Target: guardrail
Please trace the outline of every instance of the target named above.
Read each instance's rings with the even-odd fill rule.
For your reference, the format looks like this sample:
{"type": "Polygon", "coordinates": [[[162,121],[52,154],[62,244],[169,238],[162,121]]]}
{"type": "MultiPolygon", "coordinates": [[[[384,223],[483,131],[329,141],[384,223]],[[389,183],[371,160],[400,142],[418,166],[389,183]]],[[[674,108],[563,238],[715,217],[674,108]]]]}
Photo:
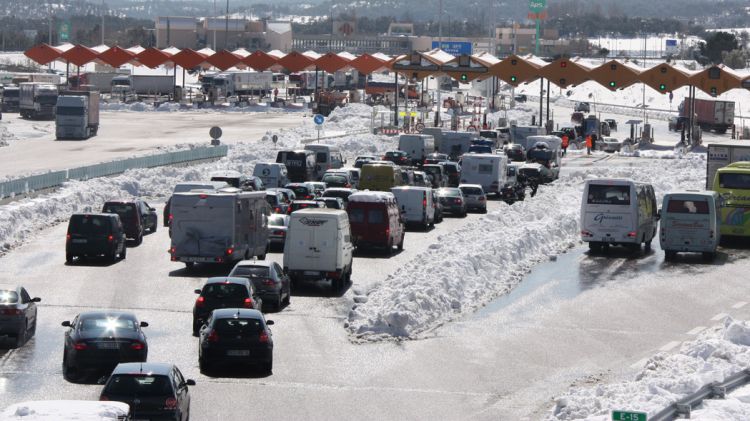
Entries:
{"type": "Polygon", "coordinates": [[[649,418],[649,421],[671,421],[680,417],[690,418],[690,414],[692,409],[701,404],[703,400],[713,398],[725,398],[728,393],[737,388],[750,382],[750,369],[746,369],[727,377],[723,382],[714,382],[704,386],[697,391],[676,402],[649,418]]]}
{"type": "Polygon", "coordinates": [[[202,160],[226,157],[228,150],[228,145],[201,147],[185,150],[125,159],[86,166],[52,172],[0,182],[0,199],[22,194],[27,194],[37,191],[57,187],[70,180],[82,180],[119,174],[131,169],[142,168],[150,168],[202,160]]]}

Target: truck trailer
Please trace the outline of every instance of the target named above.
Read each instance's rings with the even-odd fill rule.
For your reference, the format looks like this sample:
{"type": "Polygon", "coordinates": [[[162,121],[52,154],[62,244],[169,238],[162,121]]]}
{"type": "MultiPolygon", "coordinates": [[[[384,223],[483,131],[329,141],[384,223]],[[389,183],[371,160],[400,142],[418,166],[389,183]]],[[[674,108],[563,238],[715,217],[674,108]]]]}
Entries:
{"type": "Polygon", "coordinates": [[[148,95],[153,96],[172,95],[175,89],[173,76],[167,75],[124,75],[112,77],[111,90],[113,96],[119,95],[123,97],[132,96],[144,96],[148,95]]]}
{"type": "MultiPolygon", "coordinates": [[[[700,99],[695,98],[695,123],[704,131],[712,130],[719,134],[723,134],[734,125],[735,109],[735,103],[732,101],[724,101],[700,99]]],[[[690,102],[684,99],[678,108],[680,117],[689,118],[690,114],[690,102]]]]}
{"type": "Polygon", "coordinates": [[[57,102],[58,92],[57,86],[49,83],[33,82],[24,82],[19,85],[19,107],[21,117],[35,119],[53,119],[55,115],[55,107],[57,102]]]}
{"type": "Polygon", "coordinates": [[[74,75],[69,78],[69,84],[72,89],[77,89],[87,85],[93,88],[92,90],[98,91],[102,93],[110,93],[112,88],[112,80],[116,77],[129,76],[120,72],[87,72],[79,75],[81,76],[74,75]]]}
{"type": "Polygon", "coordinates": [[[56,113],[56,137],[58,140],[65,139],[86,139],[97,134],[99,123],[99,92],[95,91],[65,91],[57,98],[56,113]]]}

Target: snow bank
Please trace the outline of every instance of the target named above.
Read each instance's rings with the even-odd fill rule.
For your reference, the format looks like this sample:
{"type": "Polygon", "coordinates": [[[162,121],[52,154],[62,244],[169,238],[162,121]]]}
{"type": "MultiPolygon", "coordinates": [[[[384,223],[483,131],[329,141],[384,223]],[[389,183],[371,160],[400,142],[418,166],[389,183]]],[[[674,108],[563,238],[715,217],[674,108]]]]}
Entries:
{"type": "MultiPolygon", "coordinates": [[[[705,331],[696,340],[684,343],[676,354],[659,353],[650,358],[643,369],[632,381],[575,389],[558,399],[548,420],[575,420],[602,421],[609,420],[611,409],[624,409],[647,412],[651,415],[711,382],[719,381],[750,366],[750,322],[734,320],[728,316],[721,325],[705,331]]],[[[690,418],[706,420],[750,420],[750,388],[746,387],[735,392],[728,401],[708,401],[690,418]]]]}
{"type": "Polygon", "coordinates": [[[100,104],[100,110],[108,112],[190,112],[217,113],[238,112],[243,113],[265,113],[272,112],[277,113],[306,111],[303,107],[298,104],[291,104],[284,108],[279,108],[271,107],[265,104],[241,105],[218,105],[214,107],[199,108],[196,104],[187,105],[171,102],[165,102],[156,107],[152,104],[141,102],[126,103],[116,102],[109,102],[100,104]]]}
{"type": "Polygon", "coordinates": [[[537,196],[511,206],[505,205],[483,217],[468,222],[459,229],[440,235],[437,242],[366,293],[367,302],[356,306],[349,314],[347,328],[355,340],[378,340],[394,338],[417,338],[421,333],[472,312],[501,295],[507,294],[523,277],[533,264],[578,244],[580,203],[584,179],[591,177],[630,178],[652,182],[659,196],[668,191],[701,187],[705,176],[705,161],[702,155],[690,154],[683,159],[667,160],[644,160],[636,166],[606,167],[589,167],[570,170],[552,185],[541,186],[537,196]]]}
{"type": "Polygon", "coordinates": [[[110,402],[63,400],[56,401],[30,401],[12,405],[5,410],[0,416],[0,420],[57,421],[71,420],[82,421],[104,421],[108,420],[115,421],[127,415],[129,411],[129,406],[121,402],[110,402]]]}
{"type": "Polygon", "coordinates": [[[9,145],[9,141],[13,136],[8,130],[6,126],[3,122],[0,126],[0,147],[7,146],[9,145]]]}

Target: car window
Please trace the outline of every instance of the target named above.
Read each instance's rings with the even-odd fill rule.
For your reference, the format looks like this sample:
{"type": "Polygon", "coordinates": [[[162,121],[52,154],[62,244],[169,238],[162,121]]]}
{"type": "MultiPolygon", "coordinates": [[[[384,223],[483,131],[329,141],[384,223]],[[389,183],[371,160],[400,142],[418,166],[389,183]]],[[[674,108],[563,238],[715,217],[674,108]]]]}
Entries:
{"type": "Polygon", "coordinates": [[[119,215],[123,219],[131,218],[135,217],[136,209],[134,204],[115,204],[109,203],[104,205],[103,212],[106,213],[114,213],[119,215]]]}
{"type": "Polygon", "coordinates": [[[84,235],[92,235],[105,234],[109,232],[110,224],[110,218],[104,216],[94,215],[74,215],[71,219],[68,233],[84,235]]]}
{"type": "Polygon", "coordinates": [[[179,370],[175,367],[173,370],[174,376],[174,378],[176,382],[179,387],[185,386],[185,382],[184,378],[179,370]]]}
{"type": "Polygon", "coordinates": [[[265,278],[269,276],[269,268],[265,266],[237,266],[232,272],[232,276],[238,276],[249,277],[253,278],[260,277],[265,278]]]}
{"type": "Polygon", "coordinates": [[[325,183],[342,184],[346,184],[347,180],[345,176],[339,175],[327,175],[323,177],[322,181],[325,183]]]}
{"type": "Polygon", "coordinates": [[[316,155],[316,161],[320,163],[326,163],[327,161],[327,153],[323,152],[318,152],[316,155]]]}
{"type": "Polygon", "coordinates": [[[207,298],[218,299],[241,298],[248,298],[247,288],[243,285],[232,283],[219,283],[217,284],[211,284],[205,285],[201,295],[207,298]]]}
{"type": "Polygon", "coordinates": [[[588,204],[630,205],[630,186],[624,185],[604,185],[590,184],[588,192],[588,204]]]}
{"type": "Polygon", "coordinates": [[[0,304],[14,304],[18,303],[19,297],[16,291],[8,290],[0,290],[0,304]]]}
{"type": "Polygon", "coordinates": [[[170,380],[167,376],[161,375],[151,375],[130,374],[126,375],[116,375],[112,376],[106,387],[105,393],[111,395],[120,395],[146,397],[152,397],[169,396],[173,395],[172,385],[170,380]]]}
{"type": "Polygon", "coordinates": [[[464,195],[482,195],[483,193],[482,189],[471,187],[464,187],[460,189],[464,195]]]}
{"type": "Polygon", "coordinates": [[[363,223],[365,218],[365,213],[363,209],[353,208],[348,209],[349,217],[350,222],[355,223],[363,223]]]}
{"type": "Polygon", "coordinates": [[[97,317],[95,318],[91,317],[81,319],[79,326],[80,330],[84,331],[105,330],[109,331],[120,330],[128,330],[135,331],[137,328],[134,320],[129,318],[107,317],[97,317]]]}
{"type": "Polygon", "coordinates": [[[269,204],[271,205],[275,205],[279,203],[278,197],[275,195],[266,195],[266,199],[269,204]]]}
{"type": "Polygon", "coordinates": [[[275,271],[278,277],[283,275],[283,270],[279,264],[275,263],[273,265],[275,271]]]}
{"type": "Polygon", "coordinates": [[[23,303],[27,303],[31,301],[31,298],[27,292],[24,288],[21,288],[21,299],[23,303]]]}
{"type": "Polygon", "coordinates": [[[372,209],[370,211],[369,209],[367,216],[368,218],[368,222],[372,224],[381,224],[383,223],[385,219],[383,211],[379,209],[372,209]]]}
{"type": "Polygon", "coordinates": [[[670,199],[667,206],[667,213],[677,213],[700,214],[709,214],[709,206],[707,200],[688,200],[670,199]]]}
{"type": "Polygon", "coordinates": [[[271,215],[269,218],[268,225],[275,226],[285,226],[285,220],[283,216],[279,215],[271,215]]]}
{"type": "Polygon", "coordinates": [[[249,318],[233,318],[229,319],[214,319],[214,328],[219,334],[226,333],[224,334],[260,333],[263,329],[261,320],[249,318]]]}

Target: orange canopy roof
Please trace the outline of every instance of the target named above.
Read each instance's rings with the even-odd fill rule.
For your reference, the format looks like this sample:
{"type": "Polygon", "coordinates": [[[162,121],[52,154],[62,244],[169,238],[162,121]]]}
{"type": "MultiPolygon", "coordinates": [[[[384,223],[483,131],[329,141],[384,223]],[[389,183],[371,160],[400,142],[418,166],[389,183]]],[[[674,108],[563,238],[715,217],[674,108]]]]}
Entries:
{"type": "Polygon", "coordinates": [[[720,95],[729,90],[742,87],[743,76],[736,73],[730,68],[723,65],[719,65],[710,67],[693,75],[689,79],[691,84],[704,92],[714,95],[720,95]]]}
{"type": "Polygon", "coordinates": [[[242,61],[242,57],[232,53],[226,50],[222,50],[208,57],[206,61],[215,67],[223,71],[235,66],[242,61]]]}
{"type": "Polygon", "coordinates": [[[308,57],[298,52],[294,51],[277,60],[278,64],[282,66],[290,72],[299,72],[304,70],[309,67],[314,65],[314,61],[308,57]]]}
{"type": "Polygon", "coordinates": [[[538,75],[540,67],[536,63],[530,62],[516,55],[512,55],[490,67],[488,75],[497,77],[509,84],[516,87],[520,84],[538,78],[538,75]]]}
{"type": "Polygon", "coordinates": [[[575,86],[589,79],[589,70],[572,60],[566,57],[561,57],[548,64],[540,69],[539,74],[561,88],[564,88],[571,85],[575,86]]]}
{"type": "Polygon", "coordinates": [[[41,65],[45,65],[57,59],[61,56],[62,52],[59,50],[45,43],[43,43],[29,49],[24,52],[24,55],[30,59],[41,65]]]}
{"type": "Polygon", "coordinates": [[[612,91],[629,86],[637,82],[641,71],[631,65],[614,60],[611,60],[595,68],[589,72],[589,78],[612,91]]]}
{"type": "Polygon", "coordinates": [[[262,51],[258,50],[245,57],[241,60],[244,64],[258,71],[263,71],[276,64],[276,59],[273,57],[262,51]]]}
{"type": "Polygon", "coordinates": [[[160,50],[152,47],[146,49],[140,53],[136,55],[136,59],[142,64],[150,68],[156,68],[170,60],[170,56],[160,50]]]}
{"type": "Polygon", "coordinates": [[[365,74],[369,74],[374,72],[384,67],[385,67],[385,63],[381,60],[372,56],[372,55],[366,53],[361,55],[355,59],[349,62],[349,65],[360,73],[365,74]]]}
{"type": "Polygon", "coordinates": [[[690,84],[689,74],[681,70],[679,70],[668,64],[662,63],[644,71],[639,77],[639,80],[657,91],[665,93],[690,84]]]}
{"type": "Polygon", "coordinates": [[[68,62],[74,64],[78,66],[82,66],[94,60],[98,57],[98,53],[90,48],[80,45],[75,45],[74,47],[62,53],[60,57],[68,62]]]}
{"type": "Polygon", "coordinates": [[[136,55],[131,52],[121,48],[118,46],[114,46],[98,55],[98,59],[107,64],[113,67],[117,68],[134,59],[136,55]]]}
{"type": "Polygon", "coordinates": [[[349,64],[349,61],[342,57],[332,52],[329,52],[319,58],[314,62],[316,66],[325,71],[329,73],[333,73],[345,67],[349,64]]]}
{"type": "Polygon", "coordinates": [[[172,56],[171,59],[176,65],[181,67],[184,69],[190,69],[194,68],[198,66],[206,61],[206,56],[188,48],[180,50],[182,51],[172,56]]]}

